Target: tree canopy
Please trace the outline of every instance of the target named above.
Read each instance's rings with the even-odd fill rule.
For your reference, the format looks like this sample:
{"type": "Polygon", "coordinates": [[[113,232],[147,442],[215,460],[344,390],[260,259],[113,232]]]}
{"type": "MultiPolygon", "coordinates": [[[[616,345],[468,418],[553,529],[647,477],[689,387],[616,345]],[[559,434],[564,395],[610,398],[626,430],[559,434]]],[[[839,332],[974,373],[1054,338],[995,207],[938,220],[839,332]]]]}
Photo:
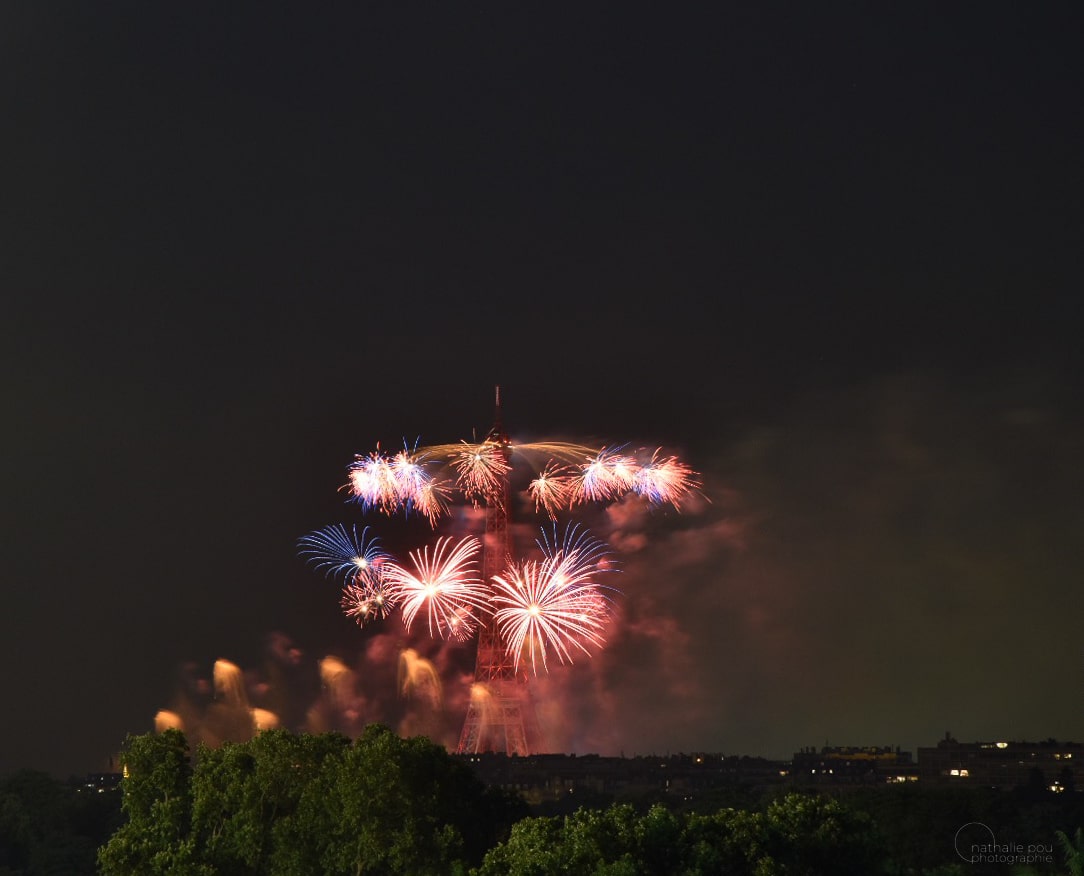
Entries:
{"type": "Polygon", "coordinates": [[[822,874],[865,876],[879,871],[883,862],[871,820],[832,799],[795,793],[770,803],[764,812],[726,809],[709,814],[676,813],[657,803],[640,816],[630,804],[616,804],[605,810],[580,810],[564,817],[527,818],[514,826],[509,840],[488,852],[478,876],[544,876],[555,873],[581,873],[599,876],[812,876],[822,874]]]}
{"type": "Polygon", "coordinates": [[[98,853],[101,876],[198,876],[202,874],[298,876],[313,874],[412,874],[418,876],[464,873],[506,835],[511,824],[527,812],[521,800],[486,788],[469,768],[423,737],[403,739],[384,726],[373,724],[355,742],[339,734],[299,735],[283,730],[268,730],[245,742],[226,743],[215,749],[201,747],[192,758],[183,733],[173,730],[128,738],[122,751],[124,808],[128,820],[98,853]]]}

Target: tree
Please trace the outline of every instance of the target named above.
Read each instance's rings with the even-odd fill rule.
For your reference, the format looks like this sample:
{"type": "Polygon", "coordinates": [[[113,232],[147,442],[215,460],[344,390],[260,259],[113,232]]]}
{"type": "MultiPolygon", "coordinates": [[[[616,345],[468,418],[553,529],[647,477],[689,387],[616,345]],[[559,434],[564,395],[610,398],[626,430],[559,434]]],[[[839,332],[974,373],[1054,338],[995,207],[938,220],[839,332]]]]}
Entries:
{"type": "Polygon", "coordinates": [[[184,735],[174,730],[128,739],[122,755],[126,776],[123,782],[125,823],[98,854],[102,876],[204,876],[297,876],[353,874],[465,874],[469,866],[480,862],[485,851],[506,836],[512,822],[527,812],[522,800],[488,790],[468,767],[423,737],[402,739],[385,726],[371,724],[355,743],[340,734],[297,735],[285,730],[268,730],[245,742],[225,743],[213,750],[201,746],[192,765],[184,735]]]}
{"type": "Polygon", "coordinates": [[[768,855],[774,862],[772,872],[792,876],[814,876],[824,874],[864,876],[877,870],[881,861],[881,853],[870,816],[847,807],[835,799],[823,796],[792,793],[769,804],[765,814],[765,845],[768,855]]]}
{"type": "Polygon", "coordinates": [[[190,835],[192,769],[187,741],[181,730],[168,729],[159,734],[129,735],[122,748],[121,761],[124,773],[122,809],[128,820],[99,852],[98,860],[101,876],[131,876],[136,873],[151,876],[197,876],[213,872],[195,861],[190,835]]]}
{"type": "Polygon", "coordinates": [[[756,865],[768,856],[765,846],[766,818],[762,812],[733,809],[721,809],[713,813],[692,813],[688,816],[681,840],[684,860],[683,876],[710,876],[714,874],[752,874],[756,865]]]}
{"type": "Polygon", "coordinates": [[[290,819],[294,818],[303,791],[318,773],[327,759],[337,757],[350,746],[350,739],[339,734],[297,735],[284,730],[275,729],[261,733],[246,743],[226,743],[214,750],[201,747],[192,781],[192,835],[201,858],[221,874],[256,874],[277,872],[273,866],[280,835],[287,831],[290,819]]]}
{"type": "Polygon", "coordinates": [[[808,876],[851,874],[864,876],[881,871],[880,855],[870,819],[829,798],[793,794],[770,803],[764,813],[722,809],[714,813],[675,813],[659,803],[641,816],[628,804],[617,804],[606,810],[582,810],[561,818],[527,818],[515,825],[508,840],[491,850],[476,873],[480,876],[538,876],[558,872],[621,876],[808,876]]]}
{"type": "Polygon", "coordinates": [[[1084,876],[1084,828],[1077,827],[1074,835],[1071,839],[1066,832],[1059,830],[1054,832],[1063,851],[1070,876],[1084,876]]]}
{"type": "Polygon", "coordinates": [[[562,817],[555,816],[527,818],[516,823],[507,841],[493,848],[475,873],[479,876],[542,876],[553,873],[589,873],[598,876],[666,876],[670,874],[716,874],[732,872],[719,867],[720,856],[705,855],[697,843],[704,835],[700,828],[707,817],[679,815],[659,803],[640,816],[630,804],[615,804],[605,810],[583,809],[562,817]],[[696,820],[698,827],[689,832],[688,819],[696,820]]]}
{"type": "Polygon", "coordinates": [[[628,804],[617,804],[605,810],[582,809],[565,816],[535,817],[522,820],[513,826],[509,840],[489,851],[477,873],[481,876],[544,876],[553,873],[582,873],[637,876],[643,872],[634,862],[636,817],[634,809],[628,804]]]}
{"type": "Polygon", "coordinates": [[[465,871],[471,862],[477,862],[493,838],[490,817],[493,799],[470,769],[422,736],[403,740],[383,725],[370,725],[353,746],[327,761],[302,794],[283,854],[296,856],[303,853],[326,873],[409,874],[442,876],[465,871]]]}

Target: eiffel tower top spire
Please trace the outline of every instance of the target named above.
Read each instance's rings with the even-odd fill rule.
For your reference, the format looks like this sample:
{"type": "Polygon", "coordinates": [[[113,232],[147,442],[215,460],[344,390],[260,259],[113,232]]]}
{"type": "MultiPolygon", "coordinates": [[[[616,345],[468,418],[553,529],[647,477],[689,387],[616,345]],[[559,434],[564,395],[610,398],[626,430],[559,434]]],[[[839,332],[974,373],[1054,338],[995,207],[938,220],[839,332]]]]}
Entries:
{"type": "Polygon", "coordinates": [[[485,441],[508,445],[509,441],[508,436],[504,433],[503,426],[500,385],[495,385],[495,412],[493,425],[485,437],[485,441]]]}

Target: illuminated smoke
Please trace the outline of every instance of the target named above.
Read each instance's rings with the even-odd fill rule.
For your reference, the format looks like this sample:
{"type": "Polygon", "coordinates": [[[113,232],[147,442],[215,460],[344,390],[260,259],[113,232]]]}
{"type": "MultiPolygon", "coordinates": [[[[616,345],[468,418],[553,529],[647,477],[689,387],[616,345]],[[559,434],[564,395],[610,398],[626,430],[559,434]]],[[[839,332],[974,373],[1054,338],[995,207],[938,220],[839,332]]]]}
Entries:
{"type": "Polygon", "coordinates": [[[401,653],[399,663],[399,686],[402,696],[425,701],[435,710],[441,708],[442,700],[440,679],[432,662],[420,657],[413,648],[407,648],[401,653]]]}

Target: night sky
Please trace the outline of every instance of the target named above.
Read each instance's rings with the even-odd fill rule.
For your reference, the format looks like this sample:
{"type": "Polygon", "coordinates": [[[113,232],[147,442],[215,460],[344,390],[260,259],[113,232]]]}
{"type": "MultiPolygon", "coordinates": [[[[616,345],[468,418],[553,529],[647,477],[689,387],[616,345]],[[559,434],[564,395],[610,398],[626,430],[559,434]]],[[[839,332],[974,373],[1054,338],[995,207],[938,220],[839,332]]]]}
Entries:
{"type": "Polygon", "coordinates": [[[469,440],[492,425],[494,385],[501,384],[505,425],[514,440],[549,438],[668,449],[702,474],[705,498],[674,513],[626,503],[588,521],[621,557],[617,617],[603,652],[552,671],[537,688],[556,751],[616,755],[702,751],[784,758],[807,745],[931,746],[948,731],[961,740],[1084,738],[1081,626],[1084,572],[1084,312],[1084,102],[1080,4],[696,4],[683,10],[648,4],[346,4],[282,11],[266,4],[37,3],[0,6],[2,377],[3,602],[0,611],[0,772],[31,766],[63,776],[105,769],[127,734],[152,731],[156,713],[201,696],[219,658],[244,672],[252,705],[274,705],[289,723],[328,707],[316,665],[331,654],[350,671],[350,717],[457,740],[471,650],[405,634],[398,617],[361,630],[340,612],[337,588],[298,559],[297,538],[330,523],[371,524],[396,548],[423,543],[417,524],[365,515],[339,491],[354,454],[384,447],[469,440]],[[396,656],[410,646],[440,669],[446,712],[422,720],[396,690],[396,656]]]}

